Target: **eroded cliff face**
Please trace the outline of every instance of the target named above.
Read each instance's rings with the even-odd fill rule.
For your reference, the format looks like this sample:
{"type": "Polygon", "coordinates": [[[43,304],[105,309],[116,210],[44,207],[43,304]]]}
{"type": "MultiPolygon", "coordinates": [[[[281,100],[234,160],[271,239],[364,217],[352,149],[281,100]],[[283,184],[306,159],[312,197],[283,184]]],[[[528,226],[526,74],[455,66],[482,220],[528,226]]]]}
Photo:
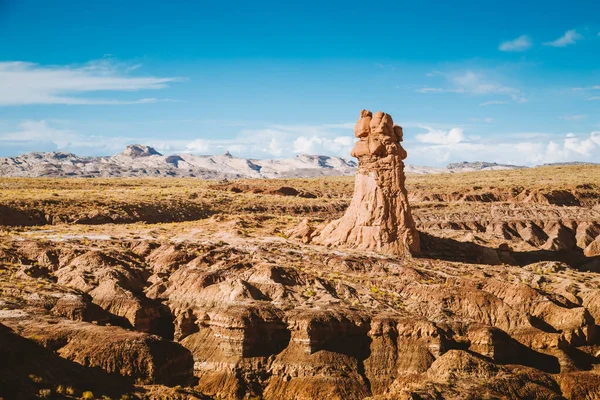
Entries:
{"type": "Polygon", "coordinates": [[[343,217],[330,223],[314,238],[314,242],[329,245],[338,245],[400,256],[418,253],[420,248],[419,236],[411,214],[405,184],[404,165],[403,161],[407,155],[400,143],[403,139],[402,127],[394,124],[391,116],[380,111],[373,115],[370,111],[362,110],[361,115],[355,127],[355,136],[359,139],[350,154],[358,159],[358,169],[355,180],[354,194],[351,203],[343,217]]]}
{"type": "MultiPolygon", "coordinates": [[[[558,398],[576,385],[582,387],[568,398],[579,399],[592,393],[597,377],[594,366],[600,365],[597,321],[600,316],[599,278],[592,272],[582,272],[558,262],[537,263],[523,267],[483,265],[425,259],[411,259],[335,251],[292,242],[243,240],[236,243],[188,242],[172,244],[143,240],[97,242],[92,253],[81,243],[56,243],[51,247],[31,241],[4,242],[2,256],[5,261],[0,276],[3,292],[1,321],[43,354],[51,353],[80,367],[103,372],[102,379],[122,378],[105,386],[114,392],[122,384],[134,393],[133,383],[160,384],[163,397],[167,386],[190,385],[199,393],[218,398],[310,399],[419,398],[476,398],[481,391],[487,395],[537,399],[558,398]],[[106,293],[96,281],[101,274],[117,292],[136,300],[106,302],[106,293]],[[147,333],[147,328],[164,324],[166,312],[172,328],[158,333],[163,337],[147,333]],[[146,304],[151,311],[159,305],[166,311],[144,313],[143,323],[131,318],[146,304]],[[30,261],[36,254],[41,264],[30,261]]],[[[0,354],[8,351],[0,334],[0,354]]],[[[72,384],[68,377],[58,374],[65,383],[72,384]]]]}

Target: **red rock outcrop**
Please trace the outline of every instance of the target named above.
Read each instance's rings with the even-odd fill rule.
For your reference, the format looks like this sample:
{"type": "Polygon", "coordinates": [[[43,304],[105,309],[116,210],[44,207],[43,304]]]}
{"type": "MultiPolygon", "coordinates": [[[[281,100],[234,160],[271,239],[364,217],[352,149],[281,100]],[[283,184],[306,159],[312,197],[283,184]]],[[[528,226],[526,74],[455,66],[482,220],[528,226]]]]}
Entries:
{"type": "Polygon", "coordinates": [[[402,128],[394,124],[391,116],[380,111],[373,115],[370,111],[362,110],[360,118],[355,127],[355,136],[359,139],[351,153],[359,162],[352,201],[343,217],[327,225],[315,239],[315,242],[330,245],[344,245],[354,248],[374,251],[394,255],[405,255],[418,253],[420,249],[419,235],[411,215],[405,183],[404,166],[403,160],[408,156],[400,143],[403,138],[402,128]]]}

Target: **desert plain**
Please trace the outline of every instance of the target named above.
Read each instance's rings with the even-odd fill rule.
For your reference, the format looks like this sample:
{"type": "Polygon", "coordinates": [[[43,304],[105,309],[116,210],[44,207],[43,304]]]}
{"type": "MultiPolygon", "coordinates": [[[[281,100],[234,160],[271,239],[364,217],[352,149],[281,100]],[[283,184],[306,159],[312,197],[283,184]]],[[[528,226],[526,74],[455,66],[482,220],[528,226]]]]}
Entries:
{"type": "Polygon", "coordinates": [[[600,245],[600,166],[578,165],[481,172],[406,176],[406,190],[420,241],[419,253],[402,257],[344,246],[315,243],[311,232],[342,216],[351,202],[355,178],[204,180],[189,178],[96,178],[90,179],[0,178],[0,397],[7,399],[49,398],[246,399],[478,399],[482,398],[589,399],[600,397],[600,245]]]}

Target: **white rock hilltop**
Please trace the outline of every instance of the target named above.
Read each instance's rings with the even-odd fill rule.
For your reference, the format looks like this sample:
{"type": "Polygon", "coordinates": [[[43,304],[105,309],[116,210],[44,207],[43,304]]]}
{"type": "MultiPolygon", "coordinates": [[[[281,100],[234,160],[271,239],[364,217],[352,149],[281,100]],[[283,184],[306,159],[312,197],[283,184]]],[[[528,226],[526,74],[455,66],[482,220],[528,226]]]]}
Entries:
{"type": "Polygon", "coordinates": [[[201,156],[185,153],[166,156],[148,146],[136,144],[127,146],[124,152],[108,157],[81,157],[71,153],[57,152],[40,153],[34,152],[14,157],[0,158],[0,176],[23,177],[137,177],[150,176],[195,177],[207,179],[264,178],[293,177],[310,177],[332,175],[350,175],[355,173],[357,163],[337,157],[310,155],[299,155],[295,158],[259,160],[234,157],[228,152],[222,155],[210,156],[201,156]]]}
{"type": "Polygon", "coordinates": [[[480,161],[470,162],[464,161],[457,163],[452,163],[447,165],[446,169],[452,172],[465,172],[487,170],[502,170],[517,169],[526,168],[525,166],[521,166],[508,164],[503,164],[493,163],[480,161]]]}
{"type": "MultiPolygon", "coordinates": [[[[202,156],[184,153],[165,156],[149,146],[135,144],[127,146],[124,152],[112,156],[100,157],[86,157],[64,152],[34,152],[14,157],[0,158],[0,176],[9,177],[156,177],[164,176],[177,177],[194,177],[208,179],[269,178],[311,177],[341,175],[355,175],[357,166],[356,162],[338,157],[302,154],[290,159],[267,159],[261,160],[235,157],[228,152],[222,155],[202,156]]],[[[429,174],[463,172],[482,170],[511,169],[524,167],[481,162],[451,164],[446,168],[406,165],[405,170],[406,174],[429,174]]]]}

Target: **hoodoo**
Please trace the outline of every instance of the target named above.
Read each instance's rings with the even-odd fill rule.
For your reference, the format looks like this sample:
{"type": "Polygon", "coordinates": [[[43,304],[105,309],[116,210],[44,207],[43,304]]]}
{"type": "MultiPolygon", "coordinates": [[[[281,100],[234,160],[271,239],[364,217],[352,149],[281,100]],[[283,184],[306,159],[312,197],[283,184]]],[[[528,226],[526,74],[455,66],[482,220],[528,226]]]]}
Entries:
{"type": "Polygon", "coordinates": [[[321,244],[342,245],[354,248],[375,251],[392,255],[405,255],[418,253],[420,249],[419,235],[410,211],[405,184],[404,163],[407,153],[400,143],[403,138],[402,128],[394,124],[391,116],[380,111],[373,114],[369,111],[363,109],[355,127],[355,136],[359,139],[352,151],[351,156],[358,158],[358,170],[356,176],[353,198],[346,212],[341,218],[329,223],[313,241],[321,244]]]}

